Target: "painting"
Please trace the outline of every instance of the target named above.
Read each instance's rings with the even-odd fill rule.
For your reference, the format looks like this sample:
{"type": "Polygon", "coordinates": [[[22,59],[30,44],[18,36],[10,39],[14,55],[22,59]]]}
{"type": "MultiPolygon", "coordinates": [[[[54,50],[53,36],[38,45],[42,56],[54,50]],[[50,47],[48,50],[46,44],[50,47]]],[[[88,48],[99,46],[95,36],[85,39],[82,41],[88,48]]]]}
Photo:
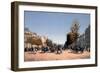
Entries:
{"type": "Polygon", "coordinates": [[[34,61],[57,60],[77,59],[91,58],[90,57],[90,14],[76,13],[65,13],[47,12],[39,12],[25,11],[25,16],[24,33],[25,41],[24,39],[25,49],[24,47],[25,53],[25,61],[34,61]]]}
{"type": "Polygon", "coordinates": [[[16,71],[29,70],[51,69],[64,68],[83,67],[93,66],[97,66],[97,7],[95,6],[89,6],[73,5],[55,4],[41,3],[21,2],[13,2],[12,5],[12,38],[13,36],[12,41],[12,70],[16,71]]]}

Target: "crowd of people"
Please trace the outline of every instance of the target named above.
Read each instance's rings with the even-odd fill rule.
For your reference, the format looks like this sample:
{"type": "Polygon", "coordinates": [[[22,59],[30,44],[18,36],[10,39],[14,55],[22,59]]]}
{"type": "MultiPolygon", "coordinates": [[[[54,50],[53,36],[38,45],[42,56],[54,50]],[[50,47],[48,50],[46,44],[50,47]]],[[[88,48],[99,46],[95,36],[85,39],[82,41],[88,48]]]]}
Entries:
{"type": "Polygon", "coordinates": [[[33,47],[27,48],[27,47],[23,50],[26,52],[30,52],[28,51],[32,52],[36,52],[35,53],[39,51],[42,53],[47,53],[47,52],[51,53],[55,53],[60,54],[62,53],[62,47],[60,46],[51,47],[45,46],[47,47],[40,47],[42,48],[37,47],[33,47]]]}
{"type": "Polygon", "coordinates": [[[80,53],[78,52],[83,53],[85,51],[90,51],[85,48],[79,46],[69,47],[66,48],[60,45],[56,45],[58,46],[54,46],[50,47],[46,46],[44,48],[44,46],[40,48],[41,47],[32,47],[28,48],[27,46],[24,50],[26,52],[32,52],[37,53],[35,52],[48,53],[52,53],[61,54],[63,51],[68,50],[69,50],[74,53],[80,53]]]}

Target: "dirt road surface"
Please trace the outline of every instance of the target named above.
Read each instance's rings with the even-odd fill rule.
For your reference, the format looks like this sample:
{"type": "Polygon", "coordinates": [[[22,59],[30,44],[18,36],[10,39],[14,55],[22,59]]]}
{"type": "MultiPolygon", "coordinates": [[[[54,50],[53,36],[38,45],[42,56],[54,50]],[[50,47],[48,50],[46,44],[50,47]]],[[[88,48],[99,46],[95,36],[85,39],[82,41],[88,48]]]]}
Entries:
{"type": "Polygon", "coordinates": [[[68,51],[64,51],[60,54],[52,53],[47,53],[35,52],[37,53],[31,52],[25,52],[24,55],[24,61],[41,61],[54,60],[69,60],[73,59],[71,60],[76,59],[85,59],[90,58],[90,52],[85,51],[82,53],[75,53],[68,51]]]}

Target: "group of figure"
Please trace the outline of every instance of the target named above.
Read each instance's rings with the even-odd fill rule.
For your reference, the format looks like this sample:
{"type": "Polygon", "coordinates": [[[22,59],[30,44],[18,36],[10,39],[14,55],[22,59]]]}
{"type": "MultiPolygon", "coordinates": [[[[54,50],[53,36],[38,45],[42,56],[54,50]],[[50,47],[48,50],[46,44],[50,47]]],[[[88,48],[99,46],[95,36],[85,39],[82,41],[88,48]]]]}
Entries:
{"type": "Polygon", "coordinates": [[[38,53],[36,52],[47,53],[53,53],[60,54],[64,51],[67,50],[65,51],[69,50],[73,53],[83,53],[85,51],[91,51],[86,48],[80,47],[81,46],[77,46],[71,47],[73,46],[69,47],[65,48],[66,47],[58,46],[51,47],[45,46],[47,47],[40,47],[42,48],[36,47],[27,48],[26,46],[25,51],[26,52],[31,52],[38,53]]]}
{"type": "Polygon", "coordinates": [[[60,46],[51,47],[45,46],[47,47],[40,47],[42,48],[36,47],[35,47],[27,48],[27,47],[23,50],[26,52],[32,52],[37,53],[35,52],[48,53],[52,53],[61,54],[62,53],[62,49],[64,49],[60,46]]]}

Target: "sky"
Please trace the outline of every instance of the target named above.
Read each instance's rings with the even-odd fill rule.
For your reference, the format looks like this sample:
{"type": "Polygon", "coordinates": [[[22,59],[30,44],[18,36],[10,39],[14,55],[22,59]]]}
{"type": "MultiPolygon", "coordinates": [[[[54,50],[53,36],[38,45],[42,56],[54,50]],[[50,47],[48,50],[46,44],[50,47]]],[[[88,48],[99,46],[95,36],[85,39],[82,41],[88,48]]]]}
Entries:
{"type": "Polygon", "coordinates": [[[84,33],[85,29],[89,26],[90,22],[90,14],[76,13],[72,13],[56,12],[44,12],[40,11],[42,12],[38,11],[24,11],[24,27],[27,28],[32,32],[34,32],[41,36],[45,36],[52,40],[54,43],[59,44],[64,44],[66,40],[66,36],[68,32],[69,34],[70,30],[70,29],[72,25],[74,20],[77,20],[79,22],[80,26],[79,33],[82,34],[84,33]]]}

